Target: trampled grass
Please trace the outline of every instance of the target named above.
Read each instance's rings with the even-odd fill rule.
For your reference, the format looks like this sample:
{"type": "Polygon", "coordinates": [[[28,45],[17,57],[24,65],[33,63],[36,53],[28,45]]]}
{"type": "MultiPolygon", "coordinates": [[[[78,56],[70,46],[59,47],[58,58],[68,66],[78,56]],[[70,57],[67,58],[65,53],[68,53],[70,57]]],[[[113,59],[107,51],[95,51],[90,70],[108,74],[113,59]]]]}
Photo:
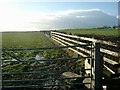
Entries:
{"type": "Polygon", "coordinates": [[[113,36],[117,37],[118,35],[118,29],[70,29],[66,30],[60,30],[67,33],[78,34],[93,34],[100,35],[109,36],[113,36]]]}

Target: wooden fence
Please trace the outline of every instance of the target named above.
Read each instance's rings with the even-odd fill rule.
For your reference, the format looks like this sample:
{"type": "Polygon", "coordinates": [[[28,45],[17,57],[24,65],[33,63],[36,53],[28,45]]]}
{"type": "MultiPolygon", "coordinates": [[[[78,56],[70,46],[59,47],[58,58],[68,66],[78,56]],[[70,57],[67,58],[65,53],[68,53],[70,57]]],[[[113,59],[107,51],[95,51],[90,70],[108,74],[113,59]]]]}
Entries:
{"type": "MultiPolygon", "coordinates": [[[[103,64],[106,70],[108,70],[111,74],[115,74],[120,72],[119,69],[119,62],[120,64],[119,55],[119,48],[117,44],[109,41],[97,39],[93,37],[92,38],[84,36],[82,36],[72,35],[60,32],[55,31],[51,31],[51,38],[57,42],[64,46],[67,45],[83,44],[88,43],[99,42],[101,44],[100,51],[104,61],[103,64]],[[117,68],[114,66],[118,66],[117,68]]],[[[75,48],[71,48],[69,49],[75,52],[81,56],[83,57],[87,57],[86,56],[91,54],[90,49],[92,48],[90,47],[79,47],[75,48]]],[[[86,67],[87,69],[87,65],[89,68],[89,60],[87,60],[85,61],[86,67]]]]}

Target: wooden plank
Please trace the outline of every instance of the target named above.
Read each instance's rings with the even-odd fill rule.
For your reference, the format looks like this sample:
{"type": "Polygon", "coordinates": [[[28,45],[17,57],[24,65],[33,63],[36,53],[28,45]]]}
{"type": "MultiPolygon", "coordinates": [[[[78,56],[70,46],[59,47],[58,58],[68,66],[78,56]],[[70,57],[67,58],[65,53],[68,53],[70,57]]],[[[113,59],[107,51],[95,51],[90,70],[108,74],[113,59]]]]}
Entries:
{"type": "Polygon", "coordinates": [[[75,73],[69,72],[64,72],[63,74],[62,72],[62,76],[67,77],[79,77],[82,76],[75,73]]]}
{"type": "MultiPolygon", "coordinates": [[[[111,51],[106,49],[100,48],[100,51],[108,54],[112,56],[118,57],[118,52],[111,51]]],[[[107,58],[108,57],[104,57],[105,61],[112,64],[117,64],[117,62],[107,58]]],[[[90,54],[90,51],[86,50],[87,49],[79,48],[78,46],[78,50],[79,49],[86,52],[90,54]]],[[[62,37],[64,39],[77,43],[77,41],[65,38],[66,37],[62,37]]],[[[61,37],[62,36],[58,36],[57,34],[57,36],[61,38],[61,37]]],[[[78,41],[78,43],[79,43],[79,42],[78,41]]]]}
{"type": "MultiPolygon", "coordinates": [[[[62,36],[57,35],[53,35],[59,37],[66,40],[70,41],[77,44],[86,44],[86,43],[75,40],[67,38],[62,36]]],[[[92,46],[88,46],[86,47],[90,47],[92,46]]]]}
{"type": "MultiPolygon", "coordinates": [[[[106,41],[99,40],[92,38],[82,37],[71,35],[61,33],[57,32],[51,32],[53,33],[55,38],[57,37],[57,40],[61,41],[66,44],[69,45],[75,45],[71,43],[67,43],[70,41],[77,44],[83,44],[83,42],[81,42],[77,41],[77,39],[86,40],[94,42],[98,42],[109,45],[114,46],[115,49],[116,47],[118,46],[114,44],[114,43],[106,41]],[[67,40],[68,41],[60,40],[59,38],[67,40]],[[76,40],[70,39],[71,38],[75,38],[76,40]]],[[[117,52],[102,48],[100,48],[100,51],[104,53],[109,54],[109,55],[114,57],[118,57],[118,54],[120,53],[117,52]]],[[[113,65],[118,64],[118,62],[112,60],[106,57],[103,57],[103,59],[104,61],[113,65]]],[[[76,48],[86,52],[90,54],[90,51],[80,47],[78,47],[76,48]]],[[[108,66],[104,65],[104,67],[107,67],[105,68],[111,72],[111,73],[115,73],[115,72],[111,70],[108,66]]],[[[78,51],[72,50],[72,47],[71,50],[76,52],[79,53],[78,51]]],[[[82,56],[82,53],[81,54],[82,56]]]]}
{"type": "Polygon", "coordinates": [[[100,48],[100,50],[101,52],[109,54],[109,55],[118,57],[118,52],[111,51],[106,49],[100,48]]]}
{"type": "MultiPolygon", "coordinates": [[[[118,57],[118,52],[111,51],[106,49],[101,48],[101,52],[103,52],[111,55],[114,56],[118,57]]],[[[78,42],[74,40],[63,37],[57,35],[57,36],[66,40],[68,40],[76,43],[81,44],[81,42],[78,42]]],[[[95,42],[97,41],[99,42],[103,42],[105,41],[94,40],[89,38],[88,40],[95,42]]],[[[86,40],[85,38],[87,37],[82,38],[84,37],[80,37],[81,39],[85,39],[86,40]]],[[[71,36],[71,35],[70,34],[70,36],[71,36]]]]}
{"type": "MultiPolygon", "coordinates": [[[[84,57],[85,57],[87,56],[82,53],[72,48],[67,48],[69,49],[80,55],[84,57]]],[[[60,43],[63,45],[66,45],[62,43],[60,43]]],[[[58,41],[57,40],[57,42],[58,42],[58,41]]]]}
{"type": "MultiPolygon", "coordinates": [[[[111,51],[101,48],[100,51],[114,56],[114,54],[117,58],[118,53],[111,51]]],[[[105,61],[112,64],[117,64],[117,62],[107,58],[108,57],[104,57],[104,61],[105,61]]],[[[77,47],[77,49],[79,49],[83,51],[89,53],[87,54],[91,54],[91,52],[90,51],[83,48],[77,47]]],[[[63,37],[59,36],[57,36],[61,38],[63,37]]],[[[65,39],[67,38],[62,38],[65,39]]],[[[72,43],[72,45],[73,45],[73,44],[72,43]]]]}
{"type": "MultiPolygon", "coordinates": [[[[101,48],[100,51],[108,54],[112,56],[114,56],[118,57],[118,52],[111,51],[106,49],[101,48]]],[[[54,36],[56,36],[66,40],[74,42],[74,43],[83,44],[83,43],[77,41],[67,38],[57,35],[54,36]]],[[[79,47],[79,49],[86,52],[90,54],[90,51],[87,50],[79,47]]]]}
{"type": "MultiPolygon", "coordinates": [[[[74,49],[70,48],[67,49],[69,49],[80,55],[84,57],[86,57],[86,55],[85,55],[82,53],[81,53],[74,49]]],[[[51,38],[62,45],[66,46],[68,45],[66,45],[61,42],[57,40],[55,39],[57,38],[51,38]]]]}
{"type": "MultiPolygon", "coordinates": [[[[76,48],[81,50],[89,54],[90,54],[92,53],[88,50],[80,47],[76,47],[76,48]]],[[[67,42],[56,37],[59,41],[63,41],[62,42],[67,44],[70,45],[74,45],[74,44],[67,42]]]]}
{"type": "MultiPolygon", "coordinates": [[[[72,48],[67,48],[69,49],[80,55],[84,57],[88,56],[72,48]]],[[[60,39],[55,37],[55,39],[56,39],[69,45],[74,45],[72,44],[71,44],[60,39]]]]}
{"type": "MultiPolygon", "coordinates": [[[[81,47],[76,47],[76,48],[81,50],[89,54],[91,54],[91,51],[88,50],[81,47]]],[[[69,39],[59,36],[57,36],[57,37],[67,40],[75,42],[79,44],[81,44],[76,41],[69,39]]],[[[70,43],[68,44],[75,45],[71,43],[70,43]]],[[[83,44],[83,43],[82,42],[82,44],[83,44]]],[[[84,42],[84,44],[85,44],[85,43],[84,42]]],[[[91,46],[90,45],[90,47],[91,47],[91,46]]]]}
{"type": "Polygon", "coordinates": [[[109,63],[113,65],[116,64],[118,64],[118,62],[117,62],[105,57],[103,57],[103,59],[104,61],[109,63]]]}
{"type": "Polygon", "coordinates": [[[113,74],[115,74],[115,72],[109,68],[109,67],[104,64],[103,66],[109,71],[113,74]]]}
{"type": "Polygon", "coordinates": [[[57,32],[50,32],[53,33],[65,36],[69,37],[78,38],[84,40],[86,40],[94,42],[98,42],[109,45],[117,47],[118,46],[114,44],[114,43],[102,40],[98,40],[93,38],[81,37],[78,36],[65,34],[57,32]]]}

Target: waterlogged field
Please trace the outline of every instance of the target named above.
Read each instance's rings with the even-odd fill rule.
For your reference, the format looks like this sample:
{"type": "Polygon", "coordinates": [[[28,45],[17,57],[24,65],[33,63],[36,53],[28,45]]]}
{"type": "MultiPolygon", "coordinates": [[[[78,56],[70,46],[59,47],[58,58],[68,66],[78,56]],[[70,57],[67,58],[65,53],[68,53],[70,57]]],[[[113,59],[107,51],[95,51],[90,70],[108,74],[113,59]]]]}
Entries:
{"type": "Polygon", "coordinates": [[[78,34],[93,34],[98,35],[111,36],[117,37],[119,33],[118,34],[118,29],[72,29],[68,30],[60,30],[67,33],[78,34]]]}

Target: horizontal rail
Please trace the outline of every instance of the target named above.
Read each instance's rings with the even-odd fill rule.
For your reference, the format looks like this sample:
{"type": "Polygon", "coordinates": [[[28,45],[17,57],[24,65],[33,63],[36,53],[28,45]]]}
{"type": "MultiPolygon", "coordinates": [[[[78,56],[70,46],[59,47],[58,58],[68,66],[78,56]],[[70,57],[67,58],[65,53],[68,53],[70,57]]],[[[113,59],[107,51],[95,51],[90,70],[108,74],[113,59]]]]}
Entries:
{"type": "Polygon", "coordinates": [[[53,78],[41,79],[33,79],[29,80],[31,79],[27,80],[4,80],[2,81],[3,83],[8,82],[31,82],[36,81],[37,82],[41,81],[54,80],[67,80],[71,79],[84,78],[93,78],[90,76],[83,76],[81,77],[77,77],[65,78],[53,78]]]}
{"type": "Polygon", "coordinates": [[[83,45],[79,45],[67,46],[54,46],[48,47],[36,48],[6,48],[0,49],[0,50],[5,51],[5,50],[9,51],[22,50],[43,50],[52,49],[56,49],[67,48],[71,47],[69,48],[78,47],[83,47],[91,45],[92,44],[81,44],[83,45]]]}
{"type": "Polygon", "coordinates": [[[53,67],[57,67],[57,64],[53,64],[51,65],[45,65],[40,67],[39,70],[43,70],[42,71],[53,67]]]}
{"type": "MultiPolygon", "coordinates": [[[[84,57],[88,56],[86,55],[85,55],[82,53],[72,48],[68,48],[68,49],[73,51],[78,54],[84,57]]],[[[64,46],[68,46],[67,45],[57,40],[55,39],[57,38],[52,38],[53,40],[64,46]]]]}
{"type": "Polygon", "coordinates": [[[59,58],[51,59],[47,59],[41,60],[43,59],[39,60],[19,60],[21,61],[13,60],[15,61],[11,60],[5,60],[1,61],[4,63],[5,62],[37,62],[50,61],[56,61],[61,60],[59,61],[64,60],[76,60],[86,58],[92,58],[90,57],[81,57],[77,58],[59,58]]]}
{"type": "Polygon", "coordinates": [[[118,52],[111,51],[106,49],[100,48],[100,51],[104,53],[106,53],[110,55],[118,57],[119,53],[118,55],[118,52]]]}
{"type": "MultiPolygon", "coordinates": [[[[41,87],[44,88],[44,87],[50,87],[51,86],[85,85],[85,84],[91,84],[91,83],[71,83],[71,84],[57,84],[57,85],[56,84],[47,84],[47,85],[27,85],[25,86],[25,85],[23,85],[21,86],[20,84],[19,86],[3,86],[3,88],[39,88],[41,87]]],[[[86,90],[86,89],[83,89],[83,90],[86,90]]],[[[87,90],[88,90],[88,89],[87,90]]]]}
{"type": "Polygon", "coordinates": [[[52,71],[39,71],[27,72],[12,72],[4,73],[1,75],[6,75],[13,74],[11,75],[22,74],[35,74],[48,73],[52,73],[65,72],[67,70],[61,70],[57,71],[59,70],[56,70],[52,71]]]}
{"type": "MultiPolygon", "coordinates": [[[[67,48],[71,50],[84,57],[88,56],[72,48],[67,48]]],[[[58,40],[55,41],[61,41],[61,43],[66,43],[67,45],[65,46],[69,45],[73,45],[73,44],[66,42],[56,37],[54,38],[58,40]]]]}
{"type": "MultiPolygon", "coordinates": [[[[68,72],[68,70],[54,70],[50,71],[39,71],[27,72],[12,72],[0,73],[0,74],[4,75],[13,74],[11,75],[18,74],[37,74],[46,73],[44,72],[49,73],[53,73],[64,72],[68,72]]],[[[82,70],[92,70],[90,69],[79,69],[82,70]]]]}
{"type": "MultiPolygon", "coordinates": [[[[84,42],[80,43],[82,42],[78,40],[81,40],[89,41],[96,42],[100,42],[102,44],[108,45],[114,47],[112,48],[117,48],[117,45],[116,44],[109,41],[102,40],[98,40],[94,38],[92,38],[81,36],[83,37],[79,36],[66,34],[58,32],[51,31],[53,32],[51,32],[52,38],[53,39],[55,40],[55,38],[57,42],[58,41],[65,43],[67,45],[74,45],[74,43],[76,43],[81,44],[86,42],[84,42]]],[[[120,62],[117,61],[117,57],[119,57],[119,52],[113,51],[110,49],[100,48],[100,52],[103,53],[107,54],[107,57],[106,54],[103,58],[104,62],[106,62],[112,65],[118,64],[120,62]]],[[[80,54],[78,55],[85,56],[84,52],[82,55],[82,51],[86,52],[86,53],[90,54],[92,53],[88,51],[90,50],[84,49],[84,47],[77,47],[76,46],[77,50],[81,50],[81,52],[80,51],[78,52],[74,49],[74,51],[73,48],[69,48],[73,51],[77,53],[79,53],[80,52],[80,54]]],[[[116,73],[108,67],[109,66],[104,65],[105,68],[112,73],[116,73]]]]}
{"type": "MultiPolygon", "coordinates": [[[[86,43],[78,41],[76,40],[78,39],[75,40],[67,38],[62,36],[56,35],[52,36],[54,37],[58,37],[68,41],[70,41],[77,44],[86,44],[86,43]]],[[[91,46],[86,46],[89,47],[91,48],[91,46]]]]}
{"type": "MultiPolygon", "coordinates": [[[[56,36],[59,38],[66,39],[64,40],[75,42],[76,44],[80,44],[79,41],[77,41],[70,39],[65,38],[61,36],[56,36]]],[[[90,54],[91,52],[89,50],[79,47],[77,47],[77,48],[90,54]]],[[[65,41],[61,40],[64,42],[68,44],[69,45],[75,45],[73,44],[69,42],[69,43],[65,41]]],[[[92,47],[90,46],[89,46],[90,48],[92,47]]]]}
{"type": "Polygon", "coordinates": [[[117,62],[105,57],[103,57],[103,59],[104,61],[109,63],[113,65],[118,64],[118,62],[117,62]]]}
{"type": "Polygon", "coordinates": [[[52,33],[65,36],[69,37],[76,38],[84,40],[86,40],[94,42],[99,41],[101,43],[113,46],[117,47],[117,45],[114,45],[114,43],[101,40],[93,39],[95,38],[82,37],[77,36],[73,35],[63,34],[65,33],[53,32],[53,31],[50,33],[54,34],[52,33]]]}
{"type": "Polygon", "coordinates": [[[109,66],[103,65],[105,68],[113,74],[115,74],[115,72],[108,67],[109,66]]]}
{"type": "MultiPolygon", "coordinates": [[[[118,52],[111,51],[106,49],[100,48],[100,51],[103,52],[104,52],[113,56],[119,57],[118,56],[118,52]]],[[[64,39],[68,41],[73,41],[71,42],[78,43],[79,45],[80,42],[75,40],[64,37],[64,36],[55,35],[52,37],[56,37],[64,39]]],[[[89,50],[88,50],[78,47],[79,49],[83,51],[83,50],[87,52],[88,53],[90,53],[89,50]]],[[[65,42],[65,41],[64,40],[64,42],[65,42]]],[[[84,44],[85,44],[85,43],[84,42],[84,44]]]]}

